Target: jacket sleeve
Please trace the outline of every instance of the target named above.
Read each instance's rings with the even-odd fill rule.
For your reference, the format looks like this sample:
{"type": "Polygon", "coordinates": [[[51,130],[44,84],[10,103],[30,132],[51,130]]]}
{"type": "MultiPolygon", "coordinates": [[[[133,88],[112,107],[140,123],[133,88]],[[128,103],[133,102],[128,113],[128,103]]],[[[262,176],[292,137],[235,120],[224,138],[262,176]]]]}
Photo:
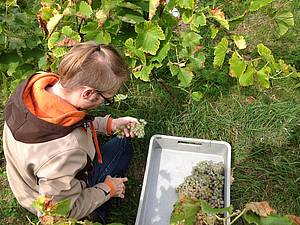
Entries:
{"type": "Polygon", "coordinates": [[[108,123],[111,121],[109,121],[110,115],[106,115],[105,117],[95,117],[94,122],[93,120],[93,124],[95,128],[98,132],[103,133],[107,135],[111,135],[108,133],[108,129],[109,125],[108,123]]]}
{"type": "Polygon", "coordinates": [[[71,199],[71,206],[69,214],[70,218],[80,219],[88,215],[97,208],[109,199],[109,195],[105,195],[103,189],[108,192],[111,189],[106,184],[100,183],[92,187],[86,187],[86,183],[77,179],[74,176],[84,167],[87,162],[86,155],[84,151],[76,149],[71,149],[60,154],[50,159],[40,167],[37,173],[39,180],[39,194],[45,196],[52,197],[55,202],[65,199],[71,199]]]}

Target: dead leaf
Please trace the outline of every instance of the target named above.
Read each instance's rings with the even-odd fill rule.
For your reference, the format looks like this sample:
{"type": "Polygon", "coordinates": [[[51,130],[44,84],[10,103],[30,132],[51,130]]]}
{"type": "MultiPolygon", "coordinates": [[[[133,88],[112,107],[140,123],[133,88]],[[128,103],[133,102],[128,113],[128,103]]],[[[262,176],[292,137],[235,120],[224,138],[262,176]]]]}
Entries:
{"type": "Polygon", "coordinates": [[[246,99],[246,103],[250,104],[254,102],[256,99],[252,96],[248,96],[246,99]]]}
{"type": "Polygon", "coordinates": [[[288,215],[289,219],[296,225],[300,225],[300,217],[298,217],[294,215],[288,215]]]}
{"type": "Polygon", "coordinates": [[[77,45],[79,43],[81,43],[77,41],[69,38],[66,38],[61,41],[55,44],[55,46],[61,46],[59,47],[64,46],[71,47],[77,45]]]}
{"type": "Polygon", "coordinates": [[[38,15],[38,19],[40,26],[44,32],[45,36],[48,36],[49,33],[47,27],[47,21],[43,19],[41,15],[39,13],[38,15]]]}
{"type": "Polygon", "coordinates": [[[265,217],[266,217],[272,213],[276,213],[276,211],[270,207],[269,203],[265,201],[263,202],[255,202],[247,203],[245,208],[247,209],[245,210],[250,210],[260,216],[265,217]]]}
{"type": "Polygon", "coordinates": [[[225,19],[225,15],[224,14],[221,10],[222,9],[215,8],[213,9],[211,9],[211,13],[215,16],[217,16],[222,19],[225,19]]]}

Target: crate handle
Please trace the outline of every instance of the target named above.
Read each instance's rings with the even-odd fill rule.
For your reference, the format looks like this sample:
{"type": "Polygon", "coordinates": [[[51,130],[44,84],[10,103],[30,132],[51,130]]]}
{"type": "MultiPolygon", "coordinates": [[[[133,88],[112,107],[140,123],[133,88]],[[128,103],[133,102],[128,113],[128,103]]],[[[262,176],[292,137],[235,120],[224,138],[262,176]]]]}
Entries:
{"type": "Polygon", "coordinates": [[[176,143],[183,145],[204,145],[200,142],[197,142],[183,141],[179,141],[176,143]]]}

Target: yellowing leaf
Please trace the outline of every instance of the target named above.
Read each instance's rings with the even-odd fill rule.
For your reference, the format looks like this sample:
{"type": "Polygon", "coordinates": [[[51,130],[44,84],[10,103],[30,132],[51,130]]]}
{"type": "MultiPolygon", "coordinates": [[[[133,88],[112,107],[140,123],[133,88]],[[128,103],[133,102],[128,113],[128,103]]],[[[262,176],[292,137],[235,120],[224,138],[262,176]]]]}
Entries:
{"type": "Polygon", "coordinates": [[[214,8],[216,9],[212,9],[211,12],[213,18],[223,27],[227,30],[229,30],[229,22],[226,20],[225,15],[221,10],[222,9],[214,8]]]}
{"type": "Polygon", "coordinates": [[[248,210],[250,210],[260,216],[266,217],[267,216],[274,212],[275,214],[275,210],[271,208],[267,201],[263,201],[265,202],[255,202],[247,203],[245,207],[248,210]]]}
{"type": "Polygon", "coordinates": [[[182,8],[189,9],[193,9],[194,7],[194,2],[195,4],[194,0],[177,0],[176,3],[182,8]]]}
{"type": "Polygon", "coordinates": [[[138,24],[136,24],[135,29],[138,35],[137,36],[136,42],[137,48],[140,48],[145,52],[155,55],[160,45],[160,40],[165,40],[165,36],[163,31],[159,25],[158,24],[151,21],[146,21],[146,22],[138,24]]]}
{"type": "Polygon", "coordinates": [[[253,0],[250,5],[250,6],[249,10],[252,11],[256,11],[261,8],[265,6],[274,1],[275,0],[253,0]]]}
{"type": "Polygon", "coordinates": [[[61,19],[63,18],[63,14],[56,14],[51,18],[50,18],[49,22],[47,24],[47,29],[50,35],[51,34],[52,34],[53,31],[61,19]]]}
{"type": "Polygon", "coordinates": [[[235,44],[238,48],[239,49],[245,49],[247,47],[246,42],[243,36],[239,35],[235,35],[231,37],[233,38],[235,44]]]}
{"type": "Polygon", "coordinates": [[[223,65],[225,57],[228,47],[228,41],[224,36],[222,39],[215,48],[214,53],[214,61],[213,63],[214,67],[221,67],[223,65]]]}
{"type": "Polygon", "coordinates": [[[180,81],[179,86],[182,87],[189,87],[193,78],[194,74],[189,69],[185,68],[180,68],[178,73],[177,76],[180,81]]]}
{"type": "Polygon", "coordinates": [[[229,61],[230,66],[230,70],[229,75],[233,77],[239,78],[244,72],[246,68],[246,64],[243,59],[241,59],[237,52],[234,52],[232,55],[232,56],[229,61]]]}
{"type": "Polygon", "coordinates": [[[251,62],[250,64],[248,64],[246,71],[242,74],[241,75],[239,78],[239,84],[242,86],[248,86],[253,85],[254,81],[254,76],[256,72],[256,71],[253,65],[252,64],[251,62]]]}
{"type": "Polygon", "coordinates": [[[107,16],[103,10],[98,10],[95,15],[98,22],[99,27],[100,26],[103,26],[104,22],[107,20],[107,16]]]}
{"type": "Polygon", "coordinates": [[[91,7],[87,2],[83,1],[81,1],[79,7],[78,14],[83,17],[88,18],[92,15],[93,12],[91,7]]]}
{"type": "Polygon", "coordinates": [[[270,87],[269,76],[270,72],[271,74],[271,68],[267,66],[265,66],[265,67],[258,71],[257,74],[257,78],[258,80],[264,88],[268,88],[270,87]]]}
{"type": "Polygon", "coordinates": [[[157,8],[160,4],[160,0],[150,0],[149,5],[149,19],[150,21],[155,14],[157,9],[157,8]]]}
{"type": "Polygon", "coordinates": [[[133,73],[135,77],[141,79],[142,81],[146,81],[146,82],[150,81],[150,77],[149,76],[151,72],[154,67],[154,65],[152,64],[148,65],[144,65],[142,69],[140,71],[136,72],[133,73]]]}

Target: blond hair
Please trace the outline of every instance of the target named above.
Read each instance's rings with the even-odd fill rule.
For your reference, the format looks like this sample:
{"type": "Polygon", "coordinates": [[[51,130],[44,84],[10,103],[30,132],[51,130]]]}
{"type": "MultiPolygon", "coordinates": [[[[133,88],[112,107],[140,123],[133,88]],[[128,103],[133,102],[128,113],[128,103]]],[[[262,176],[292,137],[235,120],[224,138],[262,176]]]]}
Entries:
{"type": "Polygon", "coordinates": [[[113,91],[117,91],[128,78],[129,72],[128,67],[124,60],[117,50],[111,46],[107,45],[100,45],[94,42],[84,42],[72,47],[70,51],[64,56],[59,66],[58,73],[60,77],[60,82],[63,87],[68,88],[73,88],[81,86],[87,86],[104,92],[113,91]]]}

